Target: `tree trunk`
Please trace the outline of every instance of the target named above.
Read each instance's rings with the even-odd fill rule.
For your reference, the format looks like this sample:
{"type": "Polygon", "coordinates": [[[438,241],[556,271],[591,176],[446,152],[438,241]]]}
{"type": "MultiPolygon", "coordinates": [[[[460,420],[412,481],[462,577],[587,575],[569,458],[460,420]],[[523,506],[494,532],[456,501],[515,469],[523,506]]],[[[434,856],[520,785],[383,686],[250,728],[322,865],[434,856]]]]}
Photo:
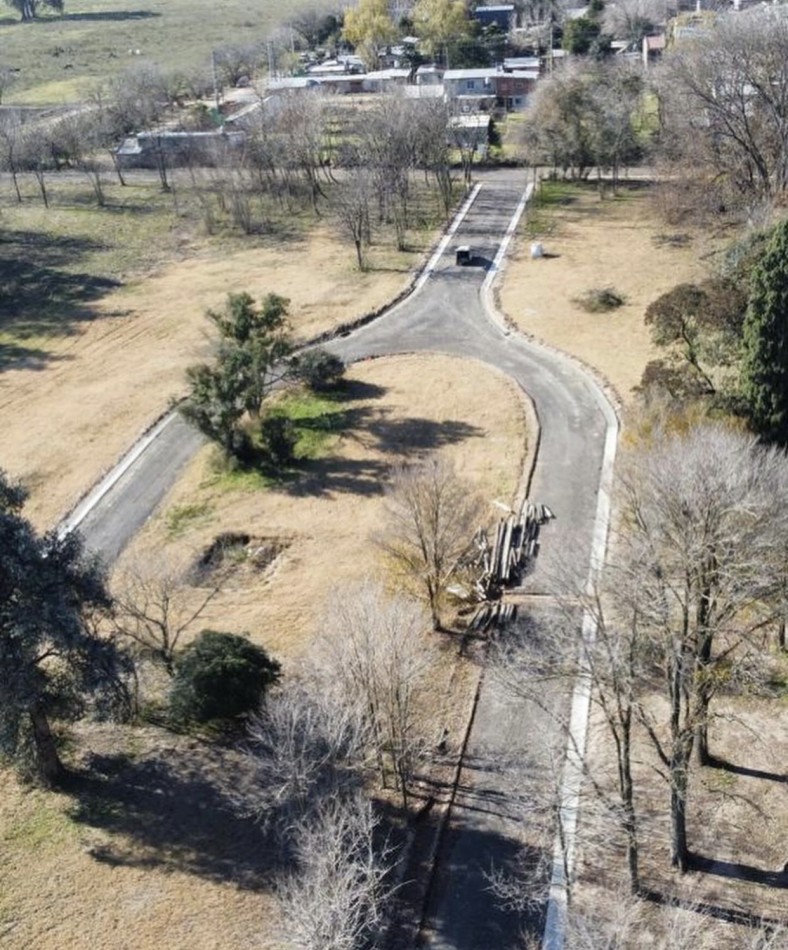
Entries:
{"type": "Polygon", "coordinates": [[[16,168],[12,166],[11,171],[12,180],[15,191],[18,205],[22,203],[22,198],[21,193],[19,187],[16,168]]]}
{"type": "Polygon", "coordinates": [[[622,731],[620,749],[620,789],[624,814],[623,827],[626,837],[626,851],[631,893],[635,895],[640,892],[639,871],[639,849],[637,835],[637,819],[634,798],[634,785],[632,777],[631,718],[628,713],[622,719],[622,731]]]}
{"type": "Polygon", "coordinates": [[[691,732],[680,736],[674,743],[674,749],[670,762],[671,796],[670,808],[671,814],[671,865],[684,874],[688,868],[689,851],[687,841],[686,812],[689,768],[693,743],[693,736],[691,732]]]}
{"type": "Polygon", "coordinates": [[[38,169],[34,172],[39,188],[43,203],[47,209],[49,208],[48,195],[44,174],[43,170],[38,169]]]}
{"type": "Polygon", "coordinates": [[[113,166],[120,185],[125,187],[126,183],[123,173],[116,151],[112,147],[109,151],[113,166]]]}
{"type": "Polygon", "coordinates": [[[708,724],[705,720],[697,726],[696,735],[697,759],[699,765],[704,766],[708,766],[711,761],[711,756],[709,751],[708,728],[708,724]]]}
{"type": "Polygon", "coordinates": [[[777,648],[782,651],[786,651],[786,627],[788,626],[784,617],[779,624],[777,632],[777,648]]]}
{"type": "Polygon", "coordinates": [[[55,785],[62,777],[65,770],[59,757],[46,712],[41,704],[36,704],[29,709],[29,714],[31,721],[36,752],[38,772],[43,781],[50,786],[55,785]]]}

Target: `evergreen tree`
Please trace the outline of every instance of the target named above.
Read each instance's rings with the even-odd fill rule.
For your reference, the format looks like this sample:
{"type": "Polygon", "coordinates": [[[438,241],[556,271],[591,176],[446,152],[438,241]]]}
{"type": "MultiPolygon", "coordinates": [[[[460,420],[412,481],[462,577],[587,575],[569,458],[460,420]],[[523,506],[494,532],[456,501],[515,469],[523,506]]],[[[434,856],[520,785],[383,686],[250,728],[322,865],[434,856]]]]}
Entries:
{"type": "Polygon", "coordinates": [[[64,770],[50,724],[51,718],[79,717],[89,704],[95,711],[111,712],[128,699],[121,677],[128,662],[112,640],[97,635],[93,621],[96,612],[110,607],[102,568],[95,558],[86,556],[76,533],[60,538],[52,532],[40,537],[20,512],[27,494],[0,470],[0,669],[3,673],[0,688],[0,754],[14,762],[29,762],[42,780],[50,784],[59,780],[64,770]]]}
{"type": "Polygon", "coordinates": [[[742,392],[747,412],[754,430],[773,441],[783,444],[788,443],[788,220],[776,226],[760,262],[753,268],[748,306],[744,324],[744,348],[742,366],[742,392]]]}

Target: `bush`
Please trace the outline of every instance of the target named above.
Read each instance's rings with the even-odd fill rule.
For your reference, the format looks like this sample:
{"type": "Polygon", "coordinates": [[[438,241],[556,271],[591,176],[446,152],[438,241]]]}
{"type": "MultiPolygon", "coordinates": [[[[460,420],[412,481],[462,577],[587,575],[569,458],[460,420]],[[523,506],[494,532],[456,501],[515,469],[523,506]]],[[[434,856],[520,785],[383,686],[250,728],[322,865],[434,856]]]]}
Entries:
{"type": "Polygon", "coordinates": [[[289,417],[277,414],[267,416],[261,421],[260,428],[261,449],[266,458],[277,467],[281,467],[293,461],[298,435],[295,424],[289,417]]]}
{"type": "Polygon", "coordinates": [[[233,719],[258,708],[266,689],[280,677],[280,665],[262,649],[243,637],[211,630],[203,630],[192,643],[187,646],[176,660],[174,676],[170,692],[170,713],[178,721],[205,722],[218,719],[233,719]]]}
{"type": "Polygon", "coordinates": [[[575,299],[575,303],[583,309],[590,313],[597,313],[610,311],[619,307],[625,303],[625,298],[610,287],[599,289],[592,289],[586,292],[575,299]]]}
{"type": "Polygon", "coordinates": [[[321,348],[317,348],[308,351],[296,358],[294,365],[296,376],[314,391],[325,391],[336,387],[345,373],[345,364],[340,358],[321,348]]]}

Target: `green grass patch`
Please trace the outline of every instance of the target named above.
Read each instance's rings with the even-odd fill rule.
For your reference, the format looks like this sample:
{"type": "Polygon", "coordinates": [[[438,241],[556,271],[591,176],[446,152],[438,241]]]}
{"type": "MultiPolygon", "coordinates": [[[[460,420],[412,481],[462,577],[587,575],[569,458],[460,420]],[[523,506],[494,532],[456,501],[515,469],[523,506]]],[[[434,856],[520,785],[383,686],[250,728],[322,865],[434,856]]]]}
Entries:
{"type": "Polygon", "coordinates": [[[539,184],[528,204],[521,228],[525,238],[532,239],[542,237],[553,232],[555,225],[553,212],[557,208],[570,203],[575,197],[575,186],[568,182],[548,180],[543,180],[539,184]]]}
{"type": "Polygon", "coordinates": [[[206,502],[200,503],[176,505],[167,510],[165,517],[167,531],[170,538],[180,537],[190,528],[198,524],[205,524],[210,518],[213,507],[206,502]]]}
{"type": "MultiPolygon", "coordinates": [[[[289,418],[296,428],[297,436],[294,460],[290,465],[278,470],[263,460],[256,466],[244,467],[233,460],[227,460],[217,448],[212,459],[212,472],[202,487],[217,488],[222,491],[258,492],[298,478],[306,465],[326,455],[336,443],[340,436],[353,423],[347,395],[339,388],[336,392],[316,394],[299,387],[277,394],[264,412],[289,418]]],[[[255,426],[250,424],[248,430],[257,449],[260,445],[255,426]]]]}
{"type": "Polygon", "coordinates": [[[348,426],[348,414],[341,398],[341,390],[336,394],[317,394],[304,390],[296,390],[282,394],[272,411],[290,418],[299,433],[295,451],[297,460],[310,460],[318,458],[330,449],[336,442],[341,432],[348,426]]]}
{"type": "Polygon", "coordinates": [[[37,852],[44,848],[49,848],[73,837],[73,828],[68,817],[45,800],[44,793],[30,792],[25,798],[26,813],[9,823],[2,837],[3,846],[24,852],[37,852]]]}
{"type": "Polygon", "coordinates": [[[40,103],[59,103],[73,100],[74,95],[102,80],[142,61],[153,61],[165,68],[187,72],[197,70],[210,76],[212,50],[230,44],[244,45],[262,41],[280,21],[297,10],[306,0],[288,3],[286,10],[275,0],[266,0],[253,4],[240,0],[223,0],[222,4],[203,0],[150,0],[137,4],[121,0],[66,0],[64,15],[50,15],[45,9],[37,22],[22,24],[14,11],[4,8],[0,21],[0,44],[5,65],[17,70],[15,83],[4,98],[7,102],[40,103]]]}

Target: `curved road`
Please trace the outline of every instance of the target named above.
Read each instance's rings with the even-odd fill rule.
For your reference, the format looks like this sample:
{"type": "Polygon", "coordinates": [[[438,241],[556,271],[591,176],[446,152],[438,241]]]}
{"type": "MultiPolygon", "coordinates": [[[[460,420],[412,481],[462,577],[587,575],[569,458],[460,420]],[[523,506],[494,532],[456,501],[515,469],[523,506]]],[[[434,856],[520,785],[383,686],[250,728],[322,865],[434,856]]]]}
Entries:
{"type": "MultiPolygon", "coordinates": [[[[481,297],[485,268],[454,265],[454,247],[467,243],[491,264],[525,188],[524,173],[510,170],[481,175],[482,188],[431,273],[416,293],[370,324],[328,346],[348,362],[372,356],[422,350],[472,357],[507,373],[531,396],[541,425],[541,439],[530,497],[549,506],[557,517],[542,534],[542,565],[528,579],[529,590],[536,592],[546,576],[544,565],[551,553],[577,555],[583,564],[590,563],[607,428],[599,392],[591,380],[568,360],[514,335],[507,335],[490,320],[481,297]]],[[[517,945],[518,922],[496,909],[483,873],[511,853],[517,829],[517,816],[508,813],[504,777],[488,764],[526,750],[531,724],[486,683],[481,694],[456,803],[428,913],[426,943],[432,947],[459,950],[503,950],[517,945]]],[[[89,546],[112,561],[146,519],[199,445],[201,439],[175,416],[163,423],[160,434],[125,469],[94,505],[91,496],[76,518],[89,546]]]]}

